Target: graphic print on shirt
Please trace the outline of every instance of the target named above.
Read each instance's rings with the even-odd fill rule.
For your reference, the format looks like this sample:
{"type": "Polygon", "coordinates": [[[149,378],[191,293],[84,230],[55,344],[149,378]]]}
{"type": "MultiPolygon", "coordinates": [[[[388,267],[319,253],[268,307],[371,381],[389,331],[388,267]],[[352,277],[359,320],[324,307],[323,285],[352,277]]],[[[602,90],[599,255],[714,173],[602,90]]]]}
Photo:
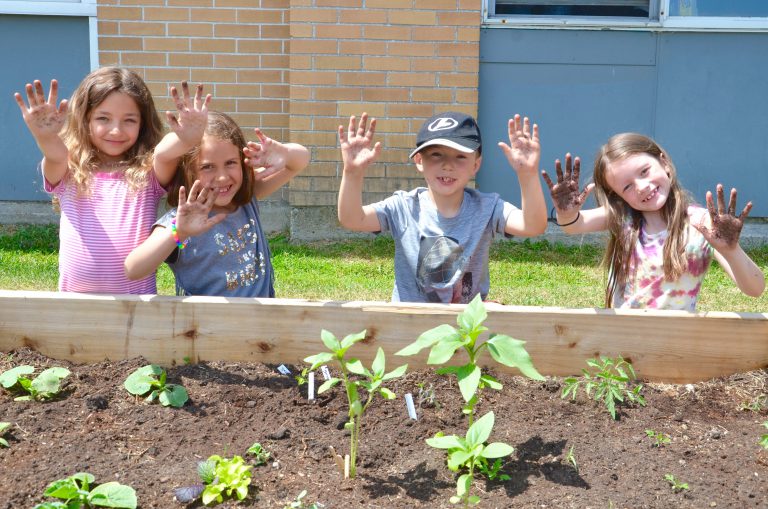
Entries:
{"type": "Polygon", "coordinates": [[[234,232],[218,233],[214,234],[214,240],[218,247],[218,255],[227,258],[221,265],[232,269],[223,271],[226,279],[226,288],[230,290],[253,285],[257,280],[265,275],[265,261],[264,254],[258,250],[258,236],[255,221],[252,217],[248,222],[234,232]]]}
{"type": "MultiPolygon", "coordinates": [[[[417,284],[420,290],[425,295],[427,302],[443,302],[436,290],[444,288],[453,280],[455,275],[465,266],[464,250],[455,239],[445,236],[426,237],[422,236],[420,240],[420,246],[417,264],[416,277],[417,284]]],[[[466,303],[465,296],[471,294],[472,278],[472,273],[467,273],[455,284],[455,288],[451,292],[451,303],[466,303]]]]}

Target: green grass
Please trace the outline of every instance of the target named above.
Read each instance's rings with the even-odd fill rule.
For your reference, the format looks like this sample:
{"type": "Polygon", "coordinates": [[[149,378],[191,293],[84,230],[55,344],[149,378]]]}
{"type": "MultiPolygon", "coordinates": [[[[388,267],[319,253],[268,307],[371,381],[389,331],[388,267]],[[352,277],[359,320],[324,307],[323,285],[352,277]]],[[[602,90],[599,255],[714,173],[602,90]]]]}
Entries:
{"type": "MultiPolygon", "coordinates": [[[[389,237],[374,237],[336,242],[292,244],[285,235],[277,235],[270,239],[276,277],[275,286],[278,297],[329,300],[390,300],[394,277],[393,263],[394,243],[389,237]]],[[[605,276],[599,265],[603,247],[590,245],[576,246],[552,245],[546,242],[496,242],[491,251],[491,291],[488,298],[506,304],[575,307],[602,307],[605,276]]],[[[0,288],[18,290],[55,290],[57,283],[57,227],[53,226],[0,227],[0,288]]],[[[758,299],[744,296],[715,262],[707,277],[699,299],[698,311],[722,310],[744,312],[768,312],[768,292],[758,299]]],[[[158,274],[158,293],[168,295],[174,295],[174,278],[167,266],[162,266],[158,274]]],[[[747,251],[764,272],[768,272],[768,245],[747,251]]]]}

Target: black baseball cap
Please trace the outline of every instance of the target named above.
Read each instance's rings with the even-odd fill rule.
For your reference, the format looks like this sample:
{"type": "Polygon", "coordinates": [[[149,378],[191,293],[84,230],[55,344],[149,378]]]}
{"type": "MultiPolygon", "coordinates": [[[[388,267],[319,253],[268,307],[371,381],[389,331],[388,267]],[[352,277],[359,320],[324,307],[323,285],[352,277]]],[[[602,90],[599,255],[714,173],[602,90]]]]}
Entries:
{"type": "Polygon", "coordinates": [[[481,136],[479,128],[473,116],[458,112],[444,112],[435,115],[425,121],[418,132],[416,140],[416,149],[410,153],[409,158],[411,158],[425,147],[439,145],[450,147],[465,153],[470,153],[479,149],[481,145],[481,136]]]}

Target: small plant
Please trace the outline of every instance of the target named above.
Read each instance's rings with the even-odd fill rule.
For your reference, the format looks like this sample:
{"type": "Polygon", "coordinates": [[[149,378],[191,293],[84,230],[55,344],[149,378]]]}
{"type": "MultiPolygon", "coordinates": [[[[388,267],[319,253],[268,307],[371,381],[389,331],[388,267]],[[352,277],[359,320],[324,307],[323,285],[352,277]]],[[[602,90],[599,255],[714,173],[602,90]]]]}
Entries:
{"type": "Polygon", "coordinates": [[[214,454],[206,460],[198,463],[198,475],[202,482],[188,487],[177,488],[174,492],[176,500],[182,503],[188,503],[200,497],[203,505],[210,505],[223,502],[224,498],[235,496],[239,501],[247,498],[251,477],[252,465],[246,465],[243,457],[235,455],[230,460],[214,454]]]}
{"type": "Polygon", "coordinates": [[[455,435],[445,436],[440,432],[432,438],[426,440],[427,444],[438,449],[446,449],[448,454],[447,463],[448,468],[452,471],[466,470],[467,472],[460,475],[457,481],[457,494],[449,499],[452,504],[462,503],[466,506],[479,503],[480,497],[469,494],[476,470],[481,470],[486,467],[489,459],[499,459],[509,455],[515,450],[510,445],[500,442],[485,444],[490,436],[494,423],[494,412],[489,412],[480,418],[470,426],[464,438],[455,435]]]}
{"type": "Polygon", "coordinates": [[[671,442],[671,438],[668,434],[650,429],[646,429],[645,433],[648,437],[654,441],[653,446],[659,448],[663,445],[671,442]]]}
{"type": "MultiPolygon", "coordinates": [[[[330,351],[307,357],[303,361],[311,364],[310,371],[317,369],[320,365],[335,361],[341,369],[342,378],[333,377],[323,383],[318,389],[318,395],[331,388],[340,382],[344,384],[349,406],[349,420],[345,426],[350,432],[350,447],[348,476],[353,479],[356,474],[356,462],[362,419],[365,412],[373,401],[376,394],[380,394],[384,399],[390,400],[396,397],[395,393],[382,386],[383,382],[402,376],[407,368],[407,363],[385,374],[385,355],[383,349],[378,349],[370,370],[364,367],[359,359],[346,357],[347,350],[355,344],[365,338],[366,331],[349,335],[340,341],[329,331],[321,330],[321,340],[330,351]],[[365,400],[361,400],[360,389],[364,389],[367,393],[365,400]],[[363,378],[352,378],[353,374],[363,378]]],[[[345,467],[345,478],[347,472],[345,467]]]]}
{"type": "Polygon", "coordinates": [[[577,474],[579,470],[579,468],[574,452],[574,447],[572,444],[568,452],[565,457],[566,462],[570,464],[576,472],[577,474]]]}
{"type": "Polygon", "coordinates": [[[108,482],[97,486],[91,490],[90,485],[94,482],[95,478],[91,473],[81,472],[64,479],[57,480],[48,485],[44,493],[45,496],[60,499],[66,502],[44,502],[37,505],[32,509],[78,509],[82,507],[89,508],[96,506],[125,509],[137,509],[137,499],[135,491],[132,487],[113,482],[108,482]]]}
{"type": "Polygon", "coordinates": [[[673,492],[677,492],[690,489],[687,483],[682,482],[675,478],[674,474],[665,474],[664,478],[671,486],[673,492]]]}
{"type": "Polygon", "coordinates": [[[582,377],[571,377],[565,378],[561,397],[565,398],[569,395],[575,399],[579,386],[583,383],[587,396],[591,398],[594,390],[594,401],[602,400],[606,408],[615,421],[616,417],[616,405],[625,401],[645,406],[645,399],[640,393],[642,389],[642,384],[636,384],[633,388],[629,388],[630,384],[637,379],[632,364],[620,357],[614,358],[600,357],[600,359],[590,359],[585,362],[593,369],[593,373],[584,368],[582,377]]]}
{"type": "Polygon", "coordinates": [[[417,383],[418,390],[417,399],[417,404],[419,408],[428,407],[435,407],[439,408],[439,404],[436,400],[435,392],[431,383],[427,386],[425,382],[420,382],[422,383],[417,383]]]}
{"type": "Polygon", "coordinates": [[[283,509],[323,509],[324,505],[316,502],[311,504],[307,502],[305,503],[303,499],[307,494],[307,490],[303,490],[299,495],[297,495],[296,499],[287,505],[285,505],[283,509]]]}
{"type": "Polygon", "coordinates": [[[523,346],[526,342],[499,334],[490,334],[488,341],[478,344],[479,336],[488,329],[481,324],[487,319],[487,313],[479,294],[467,306],[463,312],[458,315],[457,320],[458,329],[446,324],[441,325],[425,332],[413,343],[397,352],[396,355],[414,355],[426,348],[430,349],[427,364],[443,364],[449,361],[456,351],[463,348],[469,358],[468,363],[462,366],[449,366],[436,370],[440,374],[456,374],[463,399],[466,403],[462,411],[469,416],[469,425],[473,422],[475,406],[478,400],[478,392],[487,387],[496,390],[501,390],[502,386],[494,377],[483,373],[477,361],[484,348],[488,350],[493,359],[502,364],[519,369],[523,375],[536,380],[545,380],[534,367],[529,355],[523,346]]]}
{"type": "Polygon", "coordinates": [[[768,408],[768,395],[764,394],[760,394],[754,398],[750,401],[746,401],[741,403],[738,410],[745,410],[754,412],[758,412],[763,409],[768,408]]]}
{"type": "Polygon", "coordinates": [[[4,435],[6,431],[11,425],[11,423],[7,422],[0,422],[0,446],[7,447],[9,447],[9,443],[7,441],[2,435],[4,435]]]}
{"type": "Polygon", "coordinates": [[[295,375],[294,378],[297,382],[298,386],[300,386],[304,385],[308,383],[308,376],[310,371],[309,367],[306,367],[300,371],[299,374],[295,375]]]}
{"type": "Polygon", "coordinates": [[[125,381],[124,386],[129,393],[138,396],[143,396],[149,393],[145,400],[151,402],[158,400],[163,406],[182,407],[189,399],[187,391],[183,386],[175,384],[166,384],[167,375],[165,370],[159,366],[155,365],[148,365],[139,368],[129,375],[125,381]]]}
{"type": "Polygon", "coordinates": [[[255,443],[247,450],[247,454],[252,454],[255,458],[255,466],[266,465],[271,456],[271,453],[262,447],[260,443],[255,443]]]}
{"type": "Polygon", "coordinates": [[[15,393],[25,393],[27,394],[13,398],[17,401],[47,400],[56,396],[61,391],[61,381],[71,373],[68,369],[61,367],[54,367],[46,369],[39,374],[36,378],[31,379],[26,376],[34,373],[35,368],[28,365],[21,365],[0,373],[0,384],[6,389],[15,393]]]}
{"type": "MultiPolygon", "coordinates": [[[[759,439],[759,443],[763,448],[768,449],[768,434],[763,434],[760,440],[759,439]]],[[[768,421],[764,421],[761,425],[768,429],[768,421]]]]}

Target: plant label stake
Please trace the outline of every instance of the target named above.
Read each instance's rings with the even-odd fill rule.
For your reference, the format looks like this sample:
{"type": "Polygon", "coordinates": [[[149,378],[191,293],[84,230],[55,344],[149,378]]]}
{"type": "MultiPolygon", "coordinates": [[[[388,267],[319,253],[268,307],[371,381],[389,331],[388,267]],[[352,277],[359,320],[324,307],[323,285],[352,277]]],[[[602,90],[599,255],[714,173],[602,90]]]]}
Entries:
{"type": "Polygon", "coordinates": [[[315,398],[315,381],[314,372],[310,372],[308,375],[308,400],[312,402],[315,398]]]}
{"type": "Polygon", "coordinates": [[[284,375],[290,375],[291,373],[291,371],[284,365],[282,364],[277,367],[277,371],[284,375]]]}
{"type": "Polygon", "coordinates": [[[413,398],[411,393],[406,393],[404,396],[406,404],[409,417],[414,420],[417,420],[417,415],[415,409],[413,398]]]}
{"type": "Polygon", "coordinates": [[[326,365],[322,365],[321,368],[320,367],[323,376],[326,381],[330,379],[331,377],[330,372],[327,366],[326,365]]]}

